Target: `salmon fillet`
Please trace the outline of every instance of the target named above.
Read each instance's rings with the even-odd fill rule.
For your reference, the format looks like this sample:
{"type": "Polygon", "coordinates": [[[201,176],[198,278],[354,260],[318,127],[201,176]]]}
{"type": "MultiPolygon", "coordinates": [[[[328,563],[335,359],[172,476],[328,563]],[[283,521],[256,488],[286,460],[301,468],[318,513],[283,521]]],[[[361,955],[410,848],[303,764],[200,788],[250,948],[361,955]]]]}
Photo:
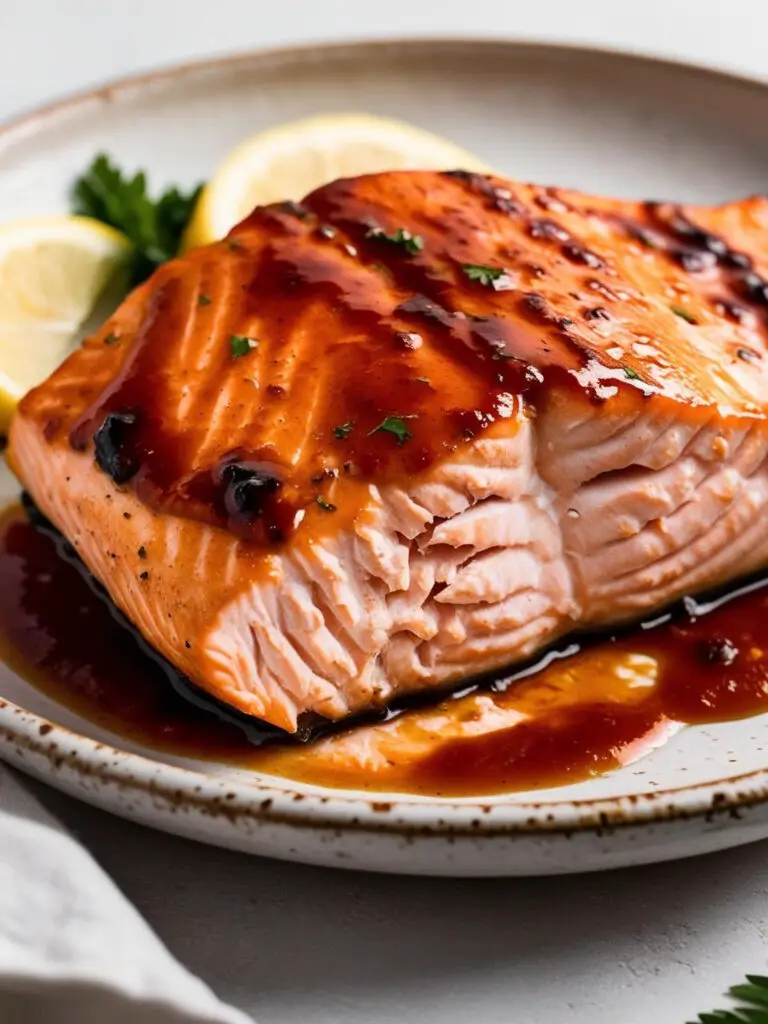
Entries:
{"type": "Polygon", "coordinates": [[[11,428],[10,459],[25,488],[151,645],[199,687],[244,713],[294,732],[303,714],[338,720],[416,691],[443,688],[529,657],[566,632],[642,617],[677,598],[758,568],[768,562],[768,385],[765,356],[768,309],[768,200],[755,198],[714,208],[616,201],[460,172],[397,172],[334,182],[296,203],[258,208],[224,240],[164,265],[42,385],[24,397],[11,428]]]}

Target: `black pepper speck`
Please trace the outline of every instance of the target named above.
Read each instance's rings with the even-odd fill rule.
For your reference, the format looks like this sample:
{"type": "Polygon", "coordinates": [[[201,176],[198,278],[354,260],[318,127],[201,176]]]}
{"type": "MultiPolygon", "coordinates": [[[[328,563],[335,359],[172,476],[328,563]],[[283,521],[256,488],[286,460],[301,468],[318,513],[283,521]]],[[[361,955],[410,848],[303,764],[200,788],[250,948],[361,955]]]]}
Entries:
{"type": "Polygon", "coordinates": [[[599,269],[604,267],[604,261],[594,253],[577,243],[570,242],[562,245],[562,251],[565,256],[573,262],[584,264],[592,269],[599,269]]]}
{"type": "Polygon", "coordinates": [[[603,307],[595,307],[586,310],[584,314],[585,319],[590,320],[610,320],[610,313],[603,307]]]}
{"type": "Polygon", "coordinates": [[[737,358],[747,362],[756,362],[760,360],[760,355],[755,351],[740,346],[736,351],[737,358]]]}
{"type": "Polygon", "coordinates": [[[532,237],[536,239],[542,239],[554,241],[566,242],[570,237],[569,233],[560,225],[554,221],[549,219],[537,219],[532,221],[529,228],[529,232],[532,237]]]}

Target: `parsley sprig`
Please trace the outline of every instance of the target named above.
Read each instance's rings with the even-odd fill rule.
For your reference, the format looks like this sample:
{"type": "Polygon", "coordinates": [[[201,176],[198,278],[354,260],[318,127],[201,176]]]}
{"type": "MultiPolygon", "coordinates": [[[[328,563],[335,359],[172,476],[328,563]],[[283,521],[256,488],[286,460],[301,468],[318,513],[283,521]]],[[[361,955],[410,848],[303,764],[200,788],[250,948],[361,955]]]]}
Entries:
{"type": "Polygon", "coordinates": [[[94,218],[120,230],[129,238],[134,248],[131,270],[131,283],[136,284],[148,277],[158,266],[177,255],[183,234],[202,188],[201,184],[186,194],[174,185],[153,200],[148,193],[146,174],[141,170],[131,177],[125,173],[103,153],[97,156],[84,174],[75,181],[72,190],[72,205],[74,213],[94,218]]]}
{"type": "Polygon", "coordinates": [[[382,240],[401,247],[410,255],[415,255],[422,251],[424,247],[424,242],[422,237],[418,235],[414,235],[406,228],[399,228],[389,235],[380,227],[371,227],[366,234],[367,238],[382,240]]]}
{"type": "Polygon", "coordinates": [[[253,350],[258,347],[259,343],[257,339],[246,336],[232,334],[229,340],[232,359],[236,359],[245,356],[253,350]]]}
{"type": "Polygon", "coordinates": [[[466,264],[462,266],[465,276],[471,281],[475,281],[486,287],[492,287],[497,289],[502,285],[506,278],[506,270],[503,268],[496,268],[484,265],[466,264]]]}
{"type": "Polygon", "coordinates": [[[351,420],[337,425],[333,429],[333,435],[338,439],[346,439],[354,428],[354,421],[351,420]]]}
{"type": "Polygon", "coordinates": [[[718,1010],[713,1012],[700,1014],[695,1024],[768,1024],[768,977],[756,975],[747,975],[747,984],[734,985],[729,991],[729,995],[740,1004],[732,1010],[718,1010]]]}
{"type": "Polygon", "coordinates": [[[386,416],[383,421],[371,430],[367,436],[370,436],[378,432],[387,432],[392,434],[396,439],[398,445],[402,445],[413,437],[405,422],[408,419],[415,419],[416,415],[408,415],[404,416],[386,416]]]}

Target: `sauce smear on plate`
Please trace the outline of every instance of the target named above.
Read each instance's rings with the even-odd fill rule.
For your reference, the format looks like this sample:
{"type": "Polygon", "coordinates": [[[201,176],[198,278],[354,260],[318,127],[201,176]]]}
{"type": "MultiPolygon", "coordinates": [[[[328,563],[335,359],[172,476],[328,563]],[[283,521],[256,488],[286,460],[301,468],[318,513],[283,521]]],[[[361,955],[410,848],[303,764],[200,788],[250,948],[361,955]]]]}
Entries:
{"type": "Polygon", "coordinates": [[[35,530],[18,505],[4,513],[0,527],[0,657],[41,691],[101,726],[141,745],[179,755],[217,760],[320,785],[450,796],[464,796],[543,788],[582,780],[624,765],[667,737],[681,723],[701,723],[748,717],[768,710],[768,586],[753,584],[709,604],[688,602],[659,624],[568,645],[544,658],[538,668],[491,680],[425,708],[413,708],[380,723],[355,726],[307,745],[288,743],[255,748],[235,724],[222,722],[175,692],[162,667],[139,647],[132,633],[115,621],[106,603],[92,592],[80,571],[59,557],[52,540],[35,530]]]}

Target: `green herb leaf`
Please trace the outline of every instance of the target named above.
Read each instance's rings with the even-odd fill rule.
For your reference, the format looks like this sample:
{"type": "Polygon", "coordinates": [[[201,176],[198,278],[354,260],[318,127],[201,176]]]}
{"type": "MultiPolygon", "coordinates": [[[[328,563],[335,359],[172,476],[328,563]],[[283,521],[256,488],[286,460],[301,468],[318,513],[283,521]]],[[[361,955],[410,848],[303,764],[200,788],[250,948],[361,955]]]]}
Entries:
{"type": "Polygon", "coordinates": [[[732,1010],[719,1010],[699,1015],[696,1024],[768,1024],[768,977],[753,975],[748,975],[747,979],[748,983],[735,986],[729,990],[729,995],[740,1004],[732,1010]]]}
{"type": "Polygon", "coordinates": [[[210,296],[206,294],[202,293],[198,295],[198,306],[206,306],[211,304],[212,300],[210,296]]]}
{"type": "Polygon", "coordinates": [[[366,237],[377,239],[401,246],[407,252],[411,255],[415,255],[422,251],[424,247],[424,242],[421,236],[411,234],[411,232],[404,228],[399,228],[391,234],[387,235],[381,227],[374,227],[367,232],[366,237]]]}
{"type": "Polygon", "coordinates": [[[104,344],[108,345],[112,345],[118,343],[120,339],[120,337],[117,333],[111,332],[105,336],[103,340],[104,344]]]}
{"type": "Polygon", "coordinates": [[[640,378],[639,374],[631,368],[625,366],[624,371],[625,376],[629,379],[635,380],[639,380],[640,378]]]}
{"type": "Polygon", "coordinates": [[[677,316],[683,319],[690,324],[694,325],[698,324],[696,318],[685,308],[677,306],[670,306],[670,310],[677,316]]]}
{"type": "Polygon", "coordinates": [[[72,190],[72,207],[74,213],[92,217],[121,231],[129,238],[134,248],[131,269],[131,283],[136,284],[148,277],[158,266],[177,255],[183,234],[203,185],[199,185],[186,194],[174,186],[168,189],[155,200],[148,196],[145,172],[139,172],[129,177],[103,153],[97,156],[86,172],[75,181],[72,190]]]}
{"type": "Polygon", "coordinates": [[[381,431],[391,433],[396,437],[398,445],[401,445],[413,437],[405,422],[406,419],[415,419],[415,415],[407,416],[388,416],[378,425],[371,430],[368,435],[369,436],[381,431]]]}
{"type": "Polygon", "coordinates": [[[504,277],[507,272],[502,268],[494,268],[489,266],[468,264],[462,266],[463,271],[467,278],[472,281],[476,281],[485,286],[495,287],[495,283],[504,277]]]}
{"type": "Polygon", "coordinates": [[[317,496],[316,499],[317,504],[326,512],[335,512],[337,509],[337,507],[323,498],[322,496],[317,496]]]}
{"type": "Polygon", "coordinates": [[[247,355],[249,352],[258,347],[259,341],[246,336],[230,335],[230,345],[232,357],[237,358],[247,355]]]}
{"type": "Polygon", "coordinates": [[[732,997],[741,1001],[768,1009],[768,979],[760,976],[748,976],[748,980],[749,984],[743,984],[732,987],[729,993],[732,997]]]}
{"type": "Polygon", "coordinates": [[[341,439],[346,439],[354,428],[354,421],[348,421],[338,425],[333,428],[333,433],[336,438],[341,439]]]}

